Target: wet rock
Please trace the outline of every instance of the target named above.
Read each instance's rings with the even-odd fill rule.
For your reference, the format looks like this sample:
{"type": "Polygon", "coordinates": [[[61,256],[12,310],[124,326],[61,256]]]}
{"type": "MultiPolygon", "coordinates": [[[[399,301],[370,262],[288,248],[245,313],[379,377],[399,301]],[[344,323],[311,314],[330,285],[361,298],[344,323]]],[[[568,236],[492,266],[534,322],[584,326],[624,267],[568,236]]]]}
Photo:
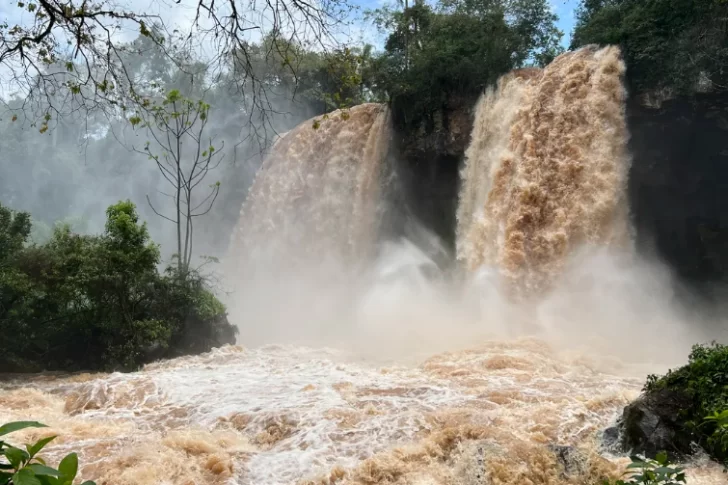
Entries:
{"type": "Polygon", "coordinates": [[[548,447],[556,456],[558,462],[563,468],[563,474],[565,478],[579,476],[585,473],[585,466],[587,459],[583,453],[573,446],[553,445],[549,445],[548,447]]]}
{"type": "Polygon", "coordinates": [[[606,451],[615,451],[619,450],[620,442],[620,430],[618,426],[613,426],[608,428],[607,428],[602,432],[601,439],[601,448],[606,451]]]}
{"type": "Polygon", "coordinates": [[[106,406],[110,399],[110,393],[106,383],[88,383],[82,385],[75,391],[67,396],[64,407],[64,412],[72,416],[79,414],[89,410],[97,410],[106,406]]]}
{"type": "Polygon", "coordinates": [[[666,451],[671,460],[681,460],[692,454],[693,450],[692,444],[695,440],[693,433],[689,431],[680,417],[681,411],[690,407],[692,403],[690,398],[676,391],[667,389],[662,389],[644,395],[625,407],[620,426],[622,451],[636,454],[640,454],[653,458],[661,451],[666,451]]]}
{"type": "Polygon", "coordinates": [[[454,472],[455,480],[452,485],[488,485],[492,483],[487,476],[486,461],[487,456],[493,457],[502,456],[505,452],[501,446],[496,443],[484,440],[460,443],[460,453],[456,455],[454,466],[454,472]]]}

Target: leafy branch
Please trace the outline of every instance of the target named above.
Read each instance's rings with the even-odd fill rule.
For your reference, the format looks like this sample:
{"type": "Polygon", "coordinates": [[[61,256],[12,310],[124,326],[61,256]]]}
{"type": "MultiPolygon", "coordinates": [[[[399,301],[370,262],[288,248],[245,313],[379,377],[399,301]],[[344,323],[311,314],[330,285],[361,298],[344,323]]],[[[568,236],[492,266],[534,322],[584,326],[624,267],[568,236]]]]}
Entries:
{"type": "MultiPolygon", "coordinates": [[[[0,460],[0,485],[72,485],[78,471],[78,457],[76,453],[71,453],[62,459],[57,469],[47,466],[46,461],[37,455],[57,436],[51,436],[41,439],[32,444],[25,445],[25,449],[18,448],[0,439],[0,456],[4,457],[4,462],[0,460]]],[[[48,426],[41,423],[32,421],[17,421],[0,426],[0,437],[28,428],[43,428],[48,426]]],[[[91,481],[86,481],[81,485],[96,485],[91,481]]]]}
{"type": "Polygon", "coordinates": [[[147,194],[147,200],[154,213],[176,225],[178,269],[181,275],[185,275],[189,269],[193,251],[193,220],[210,212],[219,194],[221,185],[219,181],[209,185],[209,189],[204,197],[195,197],[196,189],[203,183],[210,171],[215,170],[223,159],[223,146],[218,150],[213,144],[213,138],[205,136],[209,115],[210,105],[201,100],[196,101],[183,97],[177,89],[168,92],[165,98],[159,104],[147,99],[142,104],[144,108],[128,119],[132,126],[146,128],[154,143],[148,140],[142,149],[133,148],[139,153],[143,153],[156,163],[158,169],[172,189],[172,193],[162,194],[172,199],[175,209],[173,214],[167,215],[153,205],[147,194]]]}

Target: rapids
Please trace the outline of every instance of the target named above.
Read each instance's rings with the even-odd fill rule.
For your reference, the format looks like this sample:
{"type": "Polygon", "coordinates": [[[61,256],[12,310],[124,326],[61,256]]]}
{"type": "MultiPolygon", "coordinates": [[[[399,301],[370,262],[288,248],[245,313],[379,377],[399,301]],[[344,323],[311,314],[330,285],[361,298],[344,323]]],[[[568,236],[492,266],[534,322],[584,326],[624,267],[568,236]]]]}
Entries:
{"type": "MultiPolygon", "coordinates": [[[[82,477],[110,485],[270,484],[341,483],[372,484],[518,484],[595,483],[599,475],[614,474],[626,459],[599,457],[599,431],[610,424],[624,405],[637,395],[644,377],[617,360],[600,360],[577,353],[560,353],[539,339],[523,338],[507,341],[483,341],[469,349],[435,354],[415,365],[374,365],[354,360],[344,351],[277,344],[256,349],[225,347],[203,355],[154,364],[137,373],[38,378],[5,383],[0,398],[0,420],[38,419],[52,428],[28,431],[16,438],[35,438],[57,433],[61,437],[48,449],[47,458],[54,459],[71,450],[79,450],[82,477]],[[584,458],[576,475],[566,478],[555,456],[547,450],[550,444],[574,445],[583,450],[584,458]]],[[[689,484],[724,483],[718,466],[701,463],[689,470],[689,484]]]]}

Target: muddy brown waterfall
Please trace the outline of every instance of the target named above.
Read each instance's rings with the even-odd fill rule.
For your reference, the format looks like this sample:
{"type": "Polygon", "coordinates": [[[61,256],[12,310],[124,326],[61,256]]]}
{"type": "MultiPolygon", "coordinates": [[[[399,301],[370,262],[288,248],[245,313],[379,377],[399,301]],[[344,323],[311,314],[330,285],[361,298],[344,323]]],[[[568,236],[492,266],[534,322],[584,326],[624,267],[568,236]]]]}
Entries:
{"type": "Polygon", "coordinates": [[[229,251],[233,257],[245,254],[248,259],[260,260],[269,257],[289,263],[295,259],[320,260],[323,255],[347,264],[370,253],[377,232],[376,225],[380,196],[380,179],[390,136],[389,113],[386,106],[372,103],[334,112],[324,117],[304,122],[276,142],[261,169],[242,208],[238,224],[234,232],[229,251]]]}
{"type": "Polygon", "coordinates": [[[483,95],[478,104],[471,144],[467,151],[457,219],[457,256],[471,270],[484,266],[497,267],[508,289],[519,295],[535,294],[549,288],[562,270],[568,255],[584,243],[600,246],[630,244],[626,188],[629,165],[625,116],[625,90],[622,80],[625,69],[617,47],[599,49],[588,47],[561,55],[543,70],[529,69],[509,73],[483,95]]]}

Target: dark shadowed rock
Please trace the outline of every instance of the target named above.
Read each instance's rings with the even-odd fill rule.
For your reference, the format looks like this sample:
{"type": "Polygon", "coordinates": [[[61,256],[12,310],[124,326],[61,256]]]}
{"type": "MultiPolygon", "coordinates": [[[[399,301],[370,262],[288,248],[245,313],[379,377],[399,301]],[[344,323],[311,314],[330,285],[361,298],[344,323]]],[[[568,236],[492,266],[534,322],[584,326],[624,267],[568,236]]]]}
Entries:
{"type": "Polygon", "coordinates": [[[601,441],[601,448],[606,451],[618,451],[620,446],[620,430],[618,426],[614,426],[607,428],[602,432],[601,441]]]}
{"type": "Polygon", "coordinates": [[[563,468],[563,474],[565,478],[582,475],[585,471],[586,458],[583,453],[573,446],[553,445],[549,445],[548,447],[556,456],[558,462],[563,468]]]}
{"type": "Polygon", "coordinates": [[[662,389],[645,394],[635,401],[625,407],[621,422],[621,446],[623,451],[633,453],[642,454],[653,459],[660,451],[666,451],[671,460],[680,460],[690,455],[692,451],[693,434],[686,427],[684,422],[680,418],[681,412],[691,406],[690,398],[681,393],[666,389],[662,389]]]}

